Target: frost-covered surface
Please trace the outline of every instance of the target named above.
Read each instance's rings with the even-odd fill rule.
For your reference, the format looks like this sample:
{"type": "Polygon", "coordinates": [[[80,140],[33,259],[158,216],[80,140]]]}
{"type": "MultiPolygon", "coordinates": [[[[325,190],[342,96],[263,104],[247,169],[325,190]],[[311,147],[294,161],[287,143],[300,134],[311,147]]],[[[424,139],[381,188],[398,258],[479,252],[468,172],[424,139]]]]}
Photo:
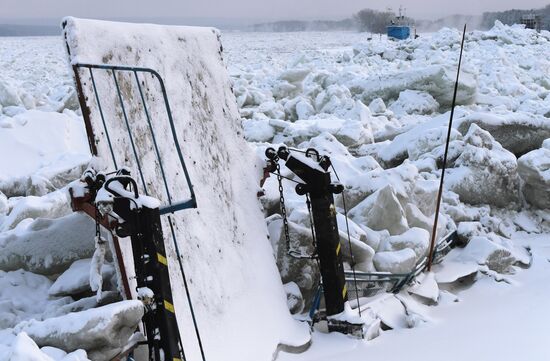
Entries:
{"type": "MultiPolygon", "coordinates": [[[[68,295],[82,292],[90,289],[91,280],[90,279],[92,268],[94,264],[93,259],[81,259],[76,261],[60,276],[56,280],[49,289],[48,293],[53,296],[68,295]]],[[[111,265],[103,264],[100,268],[102,277],[108,279],[114,275],[114,267],[111,265]]],[[[92,291],[96,291],[93,288],[92,291]]]]}
{"type": "MultiPolygon", "coordinates": [[[[510,360],[525,359],[543,361],[550,357],[547,347],[550,318],[547,311],[547,300],[550,295],[549,288],[540,286],[547,282],[550,269],[548,246],[548,235],[531,236],[524,234],[515,234],[514,241],[519,244],[531,245],[534,253],[533,266],[527,270],[519,270],[516,275],[508,277],[508,282],[497,282],[492,278],[483,276],[471,287],[459,286],[449,291],[444,289],[438,290],[439,302],[437,307],[429,306],[417,303],[409,296],[403,296],[401,300],[414,307],[408,309],[411,318],[422,319],[416,328],[398,328],[388,331],[382,331],[381,336],[371,342],[359,342],[343,335],[315,333],[312,348],[302,356],[284,355],[278,360],[291,361],[328,361],[332,360],[357,361],[367,358],[395,361],[402,360],[430,360],[443,358],[450,361],[473,360],[510,360]]],[[[399,312],[397,305],[392,308],[399,312]]]]}
{"type": "MultiPolygon", "coordinates": [[[[451,360],[483,359],[516,360],[546,360],[549,356],[547,349],[550,320],[546,311],[548,298],[550,219],[549,143],[550,111],[550,34],[496,24],[492,31],[467,34],[454,128],[451,139],[447,179],[437,236],[456,229],[460,240],[469,245],[454,250],[439,264],[397,295],[380,294],[360,299],[364,318],[370,326],[366,341],[314,331],[312,349],[301,355],[278,354],[281,360],[429,359],[425,352],[451,360]]],[[[453,82],[461,35],[457,30],[445,29],[405,42],[389,42],[385,38],[366,41],[362,34],[346,33],[251,34],[241,33],[222,34],[225,56],[243,123],[244,135],[261,158],[267,144],[313,147],[330,156],[346,189],[351,241],[357,271],[409,271],[426,251],[426,241],[431,232],[453,82]]],[[[25,333],[22,327],[120,300],[104,278],[102,301],[90,290],[76,296],[90,272],[77,261],[91,258],[94,251],[93,225],[69,215],[65,184],[76,178],[89,158],[84,129],[78,126],[78,113],[60,39],[45,38],[13,39],[0,39],[0,57],[3,67],[0,84],[0,137],[3,154],[23,154],[0,162],[0,214],[0,271],[0,305],[0,361],[34,356],[36,360],[63,360],[73,348],[50,341],[47,347],[36,333],[25,333]],[[55,282],[67,289],[67,294],[50,295],[55,282]],[[47,152],[39,153],[33,145],[42,141],[47,152]],[[79,250],[58,250],[63,241],[79,250]],[[33,138],[31,128],[47,136],[33,138]],[[44,235],[45,247],[36,246],[44,235]],[[64,132],[51,131],[55,126],[64,132]]],[[[277,182],[272,176],[265,184],[264,211],[288,303],[266,300],[235,312],[248,316],[258,325],[255,334],[235,332],[235,322],[219,316],[231,301],[218,302],[219,313],[198,312],[199,323],[225,324],[234,331],[217,333],[216,341],[224,340],[226,346],[206,346],[207,357],[242,352],[242,337],[258,353],[271,354],[257,338],[273,332],[274,310],[286,305],[299,319],[307,312],[319,279],[315,262],[288,258],[279,213],[277,182]],[[259,310],[261,316],[251,316],[249,310],[259,310]]],[[[304,199],[295,195],[291,181],[284,185],[293,246],[303,252],[312,252],[309,218],[304,199]]],[[[342,198],[336,198],[345,268],[352,263],[343,214],[342,198]]],[[[200,295],[200,303],[228,290],[215,282],[208,285],[211,294],[200,295]]],[[[229,272],[232,259],[216,259],[220,274],[229,272]]],[[[95,353],[79,350],[67,360],[92,358],[95,353]]],[[[250,265],[247,276],[257,276],[259,267],[250,265]]],[[[201,200],[212,198],[212,192],[198,197],[200,212],[201,200]]],[[[199,247],[208,247],[211,237],[204,237],[199,247]]],[[[205,181],[192,173],[195,184],[205,181]]],[[[192,277],[194,285],[206,280],[192,277]]],[[[190,158],[205,161],[199,153],[190,158]]],[[[193,253],[184,255],[189,263],[193,253]]]]}
{"type": "Polygon", "coordinates": [[[550,141],[545,141],[545,146],[539,149],[534,150],[524,155],[518,159],[518,170],[521,177],[527,182],[523,189],[524,195],[529,202],[535,206],[542,209],[546,209],[550,208],[550,141]]]}
{"type": "Polygon", "coordinates": [[[55,189],[78,177],[82,167],[87,163],[90,157],[85,133],[83,133],[79,107],[75,91],[62,50],[62,43],[59,38],[30,38],[23,40],[15,38],[1,38],[0,43],[0,62],[2,69],[0,76],[0,141],[4,154],[0,159],[0,191],[10,196],[29,195],[42,195],[55,189]]]}
{"type": "MultiPolygon", "coordinates": [[[[274,262],[263,217],[257,197],[258,182],[261,170],[243,136],[238,111],[227,71],[224,65],[217,30],[209,28],[177,27],[115,23],[67,18],[65,32],[72,63],[123,63],[155,69],[163,77],[170,100],[174,124],[197,199],[198,208],[181,211],[162,219],[170,270],[173,298],[187,357],[199,357],[180,269],[170,235],[173,226],[189,285],[189,290],[206,355],[213,360],[231,359],[258,360],[270,358],[280,342],[296,346],[307,343],[309,339],[307,327],[292,319],[287,307],[284,290],[274,262]],[[258,305],[270,304],[268,314],[258,305]],[[99,47],[98,38],[106,38],[99,47]],[[262,327],[265,323],[270,325],[268,331],[262,327]]],[[[119,77],[127,113],[132,115],[131,127],[141,163],[146,186],[150,195],[161,200],[162,205],[169,205],[166,193],[159,179],[160,167],[155,160],[155,151],[132,72],[119,77]]],[[[142,74],[143,89],[157,139],[161,140],[160,151],[173,202],[184,200],[189,194],[173,142],[164,104],[155,79],[142,74]]],[[[103,113],[111,120],[107,126],[119,165],[124,162],[136,176],[138,172],[129,142],[125,121],[117,115],[120,111],[111,74],[96,72],[95,80],[100,93],[103,113]]],[[[106,166],[112,162],[108,144],[103,134],[103,125],[86,70],[81,75],[99,155],[106,166]]]]}
{"type": "Polygon", "coordinates": [[[0,191],[10,196],[25,195],[42,195],[51,191],[62,184],[77,177],[82,168],[90,159],[86,138],[82,131],[81,118],[71,110],[65,110],[61,113],[53,112],[48,112],[32,109],[10,117],[5,114],[0,114],[0,144],[8,153],[0,158],[0,191]]]}
{"type": "MultiPolygon", "coordinates": [[[[94,251],[93,239],[95,232],[95,224],[90,218],[82,214],[70,214],[62,217],[51,209],[50,217],[61,217],[54,219],[38,218],[34,220],[31,218],[47,216],[44,214],[27,213],[25,217],[20,218],[16,228],[0,233],[0,268],[4,270],[12,270],[23,269],[45,275],[53,275],[63,271],[77,260],[91,257],[94,251]]],[[[41,200],[46,206],[49,204],[41,200]]]]}
{"type": "Polygon", "coordinates": [[[134,332],[144,312],[144,307],[140,300],[128,300],[80,312],[74,312],[58,317],[49,318],[43,321],[31,320],[19,323],[14,329],[14,334],[23,332],[30,336],[39,346],[46,346],[61,347],[69,351],[74,351],[82,348],[87,350],[91,359],[108,360],[117,355],[125,346],[127,341],[134,332]]]}
{"type": "MultiPolygon", "coordinates": [[[[282,143],[304,149],[314,147],[330,155],[344,185],[351,226],[351,243],[357,270],[408,273],[426,253],[434,219],[435,203],[449,115],[449,107],[460,44],[460,33],[452,28],[402,43],[383,40],[362,41],[347,49],[337,48],[273,55],[261,64],[246,62],[252,56],[247,52],[232,54],[228,60],[247,139],[257,145],[260,157],[268,142],[277,146],[282,143]]],[[[540,33],[496,23],[490,32],[475,32],[467,34],[454,126],[452,130],[446,186],[437,237],[457,229],[460,239],[471,244],[453,252],[431,273],[421,275],[411,287],[394,297],[368,297],[361,300],[365,318],[373,327],[379,319],[386,328],[432,327],[423,337],[439,343],[437,321],[427,306],[439,305],[433,312],[443,318],[455,302],[462,299],[460,282],[472,282],[473,277],[482,280],[471,289],[492,289],[494,281],[510,281],[530,264],[530,255],[518,232],[543,233],[538,242],[548,239],[550,213],[546,207],[548,159],[543,141],[549,137],[550,115],[550,32],[540,33]]],[[[284,281],[296,281],[308,306],[316,286],[315,262],[289,259],[286,249],[278,208],[278,193],[276,180],[268,180],[265,185],[266,195],[263,199],[271,235],[284,281]]],[[[290,360],[388,358],[388,342],[377,340],[380,350],[371,352],[369,343],[359,346],[338,337],[316,334],[313,349],[304,355],[283,357],[290,360]]],[[[291,182],[284,182],[286,203],[289,214],[292,248],[311,252],[310,223],[303,199],[295,195],[291,182]]],[[[416,342],[391,355],[397,359],[419,359],[424,341],[416,342]]],[[[342,198],[337,198],[339,227],[344,234],[341,244],[346,244],[342,198]]],[[[543,359],[539,347],[525,352],[534,359],[543,359]]],[[[347,268],[351,262],[349,246],[342,247],[347,268]]],[[[486,344],[482,354],[487,356],[497,344],[486,344]]],[[[296,291],[286,291],[290,302],[295,305],[296,291]]],[[[510,290],[514,295],[533,291],[529,288],[510,290]]],[[[251,50],[260,57],[265,48],[251,50]]],[[[470,301],[464,296],[465,302],[475,303],[477,294],[470,301]]],[[[498,330],[484,325],[492,334],[498,330]]]]}

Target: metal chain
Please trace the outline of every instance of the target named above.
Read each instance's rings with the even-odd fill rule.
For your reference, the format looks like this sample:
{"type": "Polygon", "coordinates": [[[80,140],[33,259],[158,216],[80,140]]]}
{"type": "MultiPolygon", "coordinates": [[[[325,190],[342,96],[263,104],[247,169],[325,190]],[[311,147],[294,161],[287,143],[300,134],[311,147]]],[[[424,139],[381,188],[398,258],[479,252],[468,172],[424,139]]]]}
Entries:
{"type": "Polygon", "coordinates": [[[100,213],[98,208],[96,204],[95,209],[95,226],[96,236],[98,240],[98,243],[101,239],[100,224],[100,213]]]}
{"type": "MultiPolygon", "coordinates": [[[[279,186],[281,212],[283,220],[283,225],[286,241],[287,253],[291,256],[297,258],[303,258],[316,259],[320,270],[319,258],[315,255],[309,256],[300,255],[291,250],[289,227],[287,217],[282,179],[287,177],[281,176],[280,165],[277,162],[276,173],[279,186]]],[[[343,201],[344,215],[346,223],[346,230],[352,263],[351,266],[353,274],[354,285],[359,315],[361,318],[361,312],[355,267],[355,258],[353,254],[348,220],[348,213],[345,198],[345,191],[342,192],[343,201]]],[[[315,250],[316,250],[316,237],[313,224],[311,205],[309,194],[306,192],[306,202],[309,214],[311,230],[312,232],[312,243],[315,250]]],[[[331,163],[331,167],[338,181],[340,180],[335,168],[331,163]]],[[[363,331],[361,329],[362,337],[364,337],[363,331]]],[[[314,322],[312,324],[313,327],[314,322]]]]}
{"type": "Polygon", "coordinates": [[[279,186],[280,200],[280,204],[281,212],[283,220],[283,229],[285,234],[287,251],[290,253],[290,239],[288,222],[287,218],[287,214],[283,189],[282,178],[280,169],[280,165],[281,164],[277,163],[277,178],[279,186]]]}
{"type": "MultiPolygon", "coordinates": [[[[282,181],[283,177],[280,170],[280,165],[281,164],[277,163],[276,173],[279,186],[281,215],[283,219],[283,228],[285,236],[286,244],[287,254],[294,258],[305,259],[317,259],[316,249],[315,242],[315,236],[314,232],[313,223],[311,223],[311,227],[314,245],[315,253],[312,255],[304,255],[292,250],[291,245],[290,235],[288,221],[287,216],[287,212],[285,204],[284,191],[282,181]]],[[[311,209],[309,209],[310,212],[310,219],[311,217],[311,209]]],[[[309,203],[307,207],[309,208],[309,203]]]]}
{"type": "MultiPolygon", "coordinates": [[[[306,193],[306,202],[309,214],[310,221],[310,225],[312,236],[312,242],[315,254],[312,256],[306,256],[298,255],[291,250],[289,230],[286,207],[285,204],[284,191],[282,181],[283,177],[280,170],[280,165],[281,164],[277,163],[277,171],[276,173],[279,186],[280,200],[280,204],[281,212],[283,220],[283,227],[285,235],[286,243],[287,254],[295,258],[300,258],[315,259],[317,264],[319,272],[321,268],[319,259],[316,255],[316,237],[314,229],[310,198],[309,199],[309,194],[306,193]]],[[[321,279],[319,278],[318,292],[322,291],[321,290],[321,279]]],[[[311,328],[315,323],[315,319],[313,316],[311,322],[311,328]]]]}
{"type": "Polygon", "coordinates": [[[314,226],[314,222],[312,214],[311,203],[309,196],[309,193],[306,193],[306,204],[308,209],[310,224],[311,231],[312,237],[312,242],[314,249],[317,249],[316,235],[315,233],[314,226]]]}

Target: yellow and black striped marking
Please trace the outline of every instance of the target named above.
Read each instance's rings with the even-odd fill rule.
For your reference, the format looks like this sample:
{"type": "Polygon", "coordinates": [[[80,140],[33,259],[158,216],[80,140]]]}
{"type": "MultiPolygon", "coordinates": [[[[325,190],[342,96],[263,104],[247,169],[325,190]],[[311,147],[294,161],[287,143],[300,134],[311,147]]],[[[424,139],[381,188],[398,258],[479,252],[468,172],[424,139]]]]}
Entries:
{"type": "Polygon", "coordinates": [[[159,253],[157,253],[157,259],[159,263],[165,265],[163,266],[167,266],[167,261],[166,257],[159,253]]]}
{"type": "Polygon", "coordinates": [[[164,308],[168,311],[172,313],[175,313],[175,310],[173,304],[169,302],[166,300],[164,300],[164,308]]]}

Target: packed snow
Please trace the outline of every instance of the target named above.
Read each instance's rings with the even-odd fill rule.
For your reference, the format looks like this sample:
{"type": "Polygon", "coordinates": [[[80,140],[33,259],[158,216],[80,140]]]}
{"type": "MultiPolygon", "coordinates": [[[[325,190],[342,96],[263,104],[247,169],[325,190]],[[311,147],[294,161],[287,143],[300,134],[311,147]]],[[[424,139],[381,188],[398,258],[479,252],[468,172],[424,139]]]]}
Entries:
{"type": "MultiPolygon", "coordinates": [[[[300,354],[277,353],[279,360],[422,360],[515,359],[547,360],[550,323],[548,311],[550,260],[550,34],[498,23],[489,31],[467,32],[450,147],[437,239],[455,230],[463,247],[454,248],[431,272],[423,273],[396,295],[381,291],[358,300],[368,329],[364,340],[323,332],[322,324],[314,327],[310,349],[300,354]]],[[[461,35],[456,29],[443,29],[438,32],[399,42],[355,33],[223,33],[221,40],[244,135],[259,165],[268,146],[312,147],[330,156],[344,189],[350,235],[348,243],[343,196],[335,197],[345,267],[364,272],[409,273],[428,253],[461,35]]],[[[92,158],[61,38],[0,38],[0,152],[0,249],[0,360],[104,360],[120,351],[134,331],[144,310],[139,301],[122,301],[108,249],[104,263],[94,262],[94,222],[79,214],[71,214],[67,185],[79,177],[92,158]]],[[[260,200],[280,278],[269,284],[284,284],[289,312],[298,320],[305,320],[320,281],[316,262],[288,257],[280,212],[278,183],[273,175],[265,182],[260,200]]],[[[292,181],[283,181],[292,248],[306,255],[313,252],[310,220],[304,197],[296,195],[292,181]]],[[[239,334],[231,334],[213,355],[238,354],[239,334]]],[[[268,300],[253,306],[273,316],[282,303],[268,300]]],[[[264,320],[257,320],[258,332],[273,332],[264,320]]],[[[212,315],[198,315],[214,325],[212,315]]],[[[243,316],[248,310],[229,310],[243,316]]],[[[253,274],[263,265],[254,262],[253,274]]],[[[350,298],[354,313],[358,302],[350,298]]],[[[272,355],[272,349],[257,353],[272,355]]],[[[283,175],[293,176],[283,167],[283,175]]]]}

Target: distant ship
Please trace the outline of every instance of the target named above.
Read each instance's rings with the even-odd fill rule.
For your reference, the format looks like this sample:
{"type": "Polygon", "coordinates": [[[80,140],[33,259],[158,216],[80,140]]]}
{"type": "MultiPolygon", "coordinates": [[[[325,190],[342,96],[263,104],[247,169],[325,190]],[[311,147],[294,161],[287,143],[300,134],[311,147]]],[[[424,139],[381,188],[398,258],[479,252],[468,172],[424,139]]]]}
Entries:
{"type": "Polygon", "coordinates": [[[387,32],[388,38],[392,39],[401,40],[408,39],[411,33],[410,26],[407,22],[405,15],[405,9],[400,5],[399,11],[399,15],[395,17],[395,19],[391,21],[391,24],[387,26],[387,32]]]}

